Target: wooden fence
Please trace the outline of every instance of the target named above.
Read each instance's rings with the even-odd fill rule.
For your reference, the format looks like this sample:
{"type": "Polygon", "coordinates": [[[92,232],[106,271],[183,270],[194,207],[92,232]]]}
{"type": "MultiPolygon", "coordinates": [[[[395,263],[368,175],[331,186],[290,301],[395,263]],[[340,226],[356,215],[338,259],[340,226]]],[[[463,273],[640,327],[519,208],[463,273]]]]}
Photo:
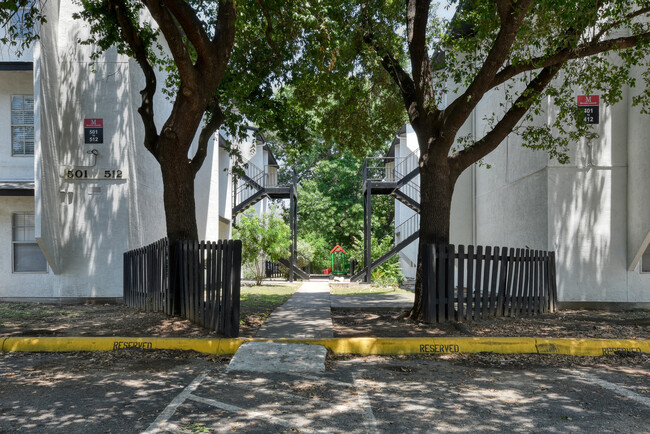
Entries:
{"type": "Polygon", "coordinates": [[[428,322],[461,321],[502,316],[523,316],[556,311],[557,295],[554,252],[500,247],[467,246],[459,245],[457,251],[454,245],[426,245],[423,251],[423,305],[424,319],[428,322]]]}
{"type": "Polygon", "coordinates": [[[148,311],[163,312],[169,315],[179,312],[182,317],[202,326],[216,331],[228,337],[236,337],[239,333],[241,255],[241,241],[198,242],[194,241],[182,241],[175,243],[172,250],[166,238],[144,247],[124,253],[124,300],[127,305],[148,311]],[[174,297],[174,287],[179,293],[174,297]]]}
{"type": "Polygon", "coordinates": [[[266,260],[265,263],[265,278],[284,278],[285,274],[282,268],[281,264],[266,260]]]}

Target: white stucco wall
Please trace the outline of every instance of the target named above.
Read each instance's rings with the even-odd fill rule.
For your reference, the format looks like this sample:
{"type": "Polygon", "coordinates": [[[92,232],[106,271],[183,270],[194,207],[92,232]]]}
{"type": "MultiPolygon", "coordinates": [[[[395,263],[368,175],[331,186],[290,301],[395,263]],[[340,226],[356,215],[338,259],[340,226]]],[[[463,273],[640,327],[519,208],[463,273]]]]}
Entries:
{"type": "MultiPolygon", "coordinates": [[[[622,102],[612,107],[600,105],[600,123],[592,127],[599,135],[599,139],[574,143],[569,150],[570,164],[562,165],[549,159],[545,153],[522,148],[520,137],[512,134],[484,161],[493,168],[477,167],[476,201],[477,239],[478,244],[554,250],[556,254],[558,293],[560,301],[575,302],[650,302],[650,275],[639,273],[638,266],[629,272],[629,254],[640,251],[642,242],[650,229],[647,176],[650,165],[647,155],[648,119],[641,116],[637,108],[630,108],[630,97],[626,89],[622,102]]],[[[553,122],[554,107],[546,101],[542,121],[553,122]]],[[[476,113],[478,120],[487,113],[484,107],[476,113]]],[[[582,93],[576,89],[576,96],[582,93]]]]}
{"type": "Polygon", "coordinates": [[[219,238],[219,231],[220,191],[219,184],[220,180],[219,173],[219,149],[217,140],[212,139],[203,165],[197,174],[195,180],[195,195],[197,222],[199,235],[200,240],[217,241],[219,238]]]}

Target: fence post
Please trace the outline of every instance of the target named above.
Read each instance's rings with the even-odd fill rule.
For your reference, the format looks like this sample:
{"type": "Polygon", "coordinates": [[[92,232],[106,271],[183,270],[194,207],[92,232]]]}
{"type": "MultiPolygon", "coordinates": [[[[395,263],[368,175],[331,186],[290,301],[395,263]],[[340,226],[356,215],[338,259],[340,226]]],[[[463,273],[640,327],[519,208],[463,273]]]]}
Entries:
{"type": "Polygon", "coordinates": [[[557,294],[556,275],[555,252],[551,252],[550,257],[550,285],[551,307],[550,312],[556,312],[557,306],[557,294]]]}
{"type": "Polygon", "coordinates": [[[239,337],[240,306],[240,296],[241,274],[242,248],[242,244],[241,240],[234,241],[233,250],[232,277],[232,314],[231,318],[232,322],[231,337],[239,337]]]}
{"type": "Polygon", "coordinates": [[[455,318],[455,301],[454,290],[455,278],[454,267],[455,247],[453,244],[449,244],[445,247],[447,248],[446,275],[446,285],[445,289],[446,309],[445,316],[447,321],[453,321],[455,318]]]}

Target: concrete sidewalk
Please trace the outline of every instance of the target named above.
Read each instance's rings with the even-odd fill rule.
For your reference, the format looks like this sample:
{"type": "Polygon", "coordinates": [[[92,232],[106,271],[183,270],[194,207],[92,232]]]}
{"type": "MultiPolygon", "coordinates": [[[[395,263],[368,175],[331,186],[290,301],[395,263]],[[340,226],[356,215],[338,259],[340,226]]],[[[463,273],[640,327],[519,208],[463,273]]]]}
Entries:
{"type": "MultiPolygon", "coordinates": [[[[329,285],[329,281],[310,281],[303,284],[290,299],[272,313],[263,324],[256,335],[257,338],[273,339],[282,338],[302,339],[333,338],[333,326],[331,318],[329,285]]],[[[227,368],[228,372],[240,371],[251,372],[324,372],[327,350],[324,346],[289,343],[255,342],[245,342],[237,351],[227,368]]]]}
{"type": "Polygon", "coordinates": [[[412,308],[414,301],[414,293],[397,293],[389,294],[359,294],[331,295],[331,309],[335,310],[352,311],[384,311],[407,310],[412,308]]]}
{"type": "Polygon", "coordinates": [[[256,334],[257,338],[295,338],[299,339],[318,338],[333,338],[333,326],[331,318],[330,302],[329,281],[309,281],[304,283],[288,301],[274,311],[263,324],[256,334]]]}

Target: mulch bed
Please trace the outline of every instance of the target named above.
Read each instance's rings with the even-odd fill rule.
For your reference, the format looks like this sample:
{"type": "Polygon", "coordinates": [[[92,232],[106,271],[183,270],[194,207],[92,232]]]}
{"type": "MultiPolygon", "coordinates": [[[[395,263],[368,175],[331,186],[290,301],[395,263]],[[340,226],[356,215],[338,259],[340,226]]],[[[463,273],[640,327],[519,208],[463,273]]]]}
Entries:
{"type": "MultiPolygon", "coordinates": [[[[595,311],[563,311],[553,314],[546,314],[529,317],[507,318],[498,318],[462,323],[423,324],[399,318],[400,311],[387,312],[383,311],[370,312],[332,310],[335,337],[349,337],[372,336],[378,337],[507,336],[568,337],[622,339],[650,339],[650,311],[615,312],[595,311]]],[[[27,315],[15,318],[0,318],[0,336],[91,336],[218,337],[217,333],[204,329],[178,317],[168,317],[161,313],[146,313],[121,305],[108,304],[104,305],[87,304],[81,305],[37,304],[37,314],[32,316],[27,315]]],[[[243,317],[239,331],[242,337],[253,337],[261,324],[258,318],[243,317]]],[[[14,305],[18,308],[25,305],[14,305]]]]}
{"type": "Polygon", "coordinates": [[[630,339],[650,339],[650,311],[611,312],[605,311],[562,311],[552,314],[545,314],[529,317],[497,318],[461,323],[445,323],[429,325],[398,318],[404,312],[396,311],[391,312],[381,311],[339,311],[333,310],[332,315],[335,337],[360,337],[364,336],[387,337],[422,337],[469,336],[541,337],[554,338],[570,337],[577,338],[630,339]]]}
{"type": "MultiPolygon", "coordinates": [[[[92,304],[74,305],[48,304],[37,304],[38,315],[18,318],[0,318],[0,337],[15,336],[121,336],[130,337],[141,336],[164,337],[219,337],[218,333],[203,328],[179,317],[168,317],[163,313],[144,312],[122,305],[109,304],[101,305],[92,304]]],[[[240,326],[240,337],[253,337],[260,324],[256,316],[250,319],[243,317],[240,326]]],[[[25,306],[21,304],[15,307],[25,306]]]]}

